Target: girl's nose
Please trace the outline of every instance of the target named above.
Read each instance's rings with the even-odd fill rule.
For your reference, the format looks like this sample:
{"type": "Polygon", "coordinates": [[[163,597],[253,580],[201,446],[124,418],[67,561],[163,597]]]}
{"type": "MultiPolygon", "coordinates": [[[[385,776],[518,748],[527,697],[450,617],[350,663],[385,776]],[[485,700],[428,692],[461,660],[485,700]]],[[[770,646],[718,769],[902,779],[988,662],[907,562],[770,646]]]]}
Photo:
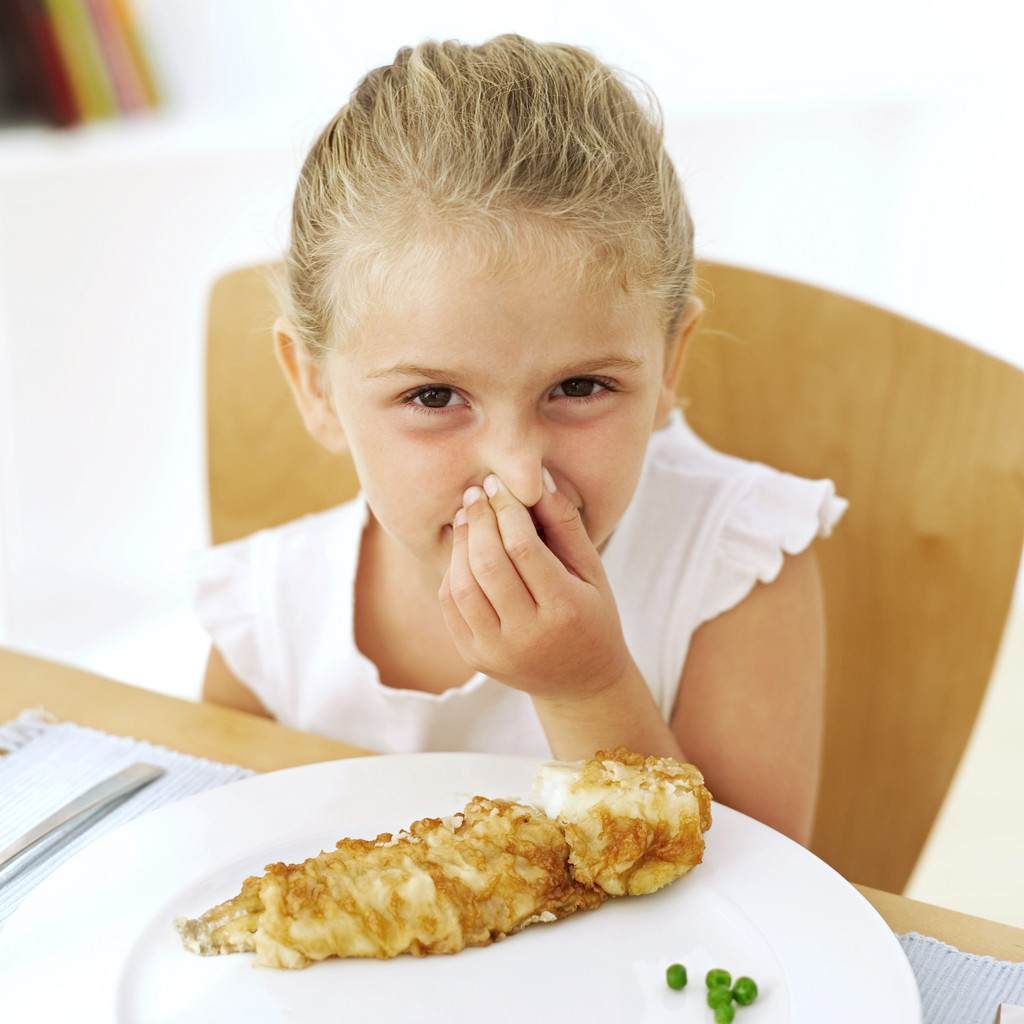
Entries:
{"type": "Polygon", "coordinates": [[[500,443],[489,445],[483,459],[485,472],[492,472],[497,475],[513,495],[528,508],[540,502],[544,489],[544,450],[539,438],[519,432],[510,435],[500,443]]]}

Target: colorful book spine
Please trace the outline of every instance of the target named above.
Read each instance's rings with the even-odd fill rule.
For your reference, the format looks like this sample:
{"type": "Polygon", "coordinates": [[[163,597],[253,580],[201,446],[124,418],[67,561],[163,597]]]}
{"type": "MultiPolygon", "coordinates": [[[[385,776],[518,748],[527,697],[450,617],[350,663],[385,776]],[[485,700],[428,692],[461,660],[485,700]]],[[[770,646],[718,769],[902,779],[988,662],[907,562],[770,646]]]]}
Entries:
{"type": "Polygon", "coordinates": [[[3,33],[0,57],[4,63],[0,92],[0,121],[41,120],[62,128],[84,121],[105,119],[157,108],[161,99],[130,0],[0,0],[0,29],[3,33]]]}
{"type": "Polygon", "coordinates": [[[141,38],[137,21],[130,0],[110,0],[110,5],[126,47],[129,52],[146,99],[146,106],[152,110],[161,105],[161,97],[149,58],[141,38]]]}
{"type": "Polygon", "coordinates": [[[45,0],[64,63],[67,68],[84,120],[100,120],[114,116],[119,110],[113,86],[87,5],[83,0],[45,0]]]}
{"type": "Polygon", "coordinates": [[[44,0],[13,0],[0,6],[3,16],[2,31],[4,36],[5,54],[11,65],[9,73],[17,78],[9,84],[24,105],[19,114],[30,120],[33,115],[59,127],[68,127],[78,122],[81,116],[75,95],[55,38],[44,0]]]}
{"type": "Polygon", "coordinates": [[[92,18],[98,42],[108,70],[119,110],[130,113],[145,109],[147,105],[145,94],[137,74],[133,57],[128,48],[111,3],[107,0],[88,0],[88,8],[92,18]]]}
{"type": "Polygon", "coordinates": [[[29,15],[30,26],[41,69],[50,95],[56,123],[68,127],[81,119],[81,111],[66,67],[63,62],[54,31],[44,7],[44,0],[26,0],[25,7],[29,15]]]}

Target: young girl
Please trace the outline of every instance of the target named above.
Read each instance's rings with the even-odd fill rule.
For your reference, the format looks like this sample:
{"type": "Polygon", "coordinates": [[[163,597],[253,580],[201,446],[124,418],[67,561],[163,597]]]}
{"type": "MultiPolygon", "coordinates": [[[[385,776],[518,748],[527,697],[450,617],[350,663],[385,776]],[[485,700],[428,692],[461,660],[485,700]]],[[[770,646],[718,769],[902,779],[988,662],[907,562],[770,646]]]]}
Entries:
{"type": "Polygon", "coordinates": [[[363,491],[352,503],[210,551],[201,572],[198,609],[214,643],[203,696],[381,752],[463,750],[580,758],[617,745],[696,762],[716,797],[805,842],[809,835],[818,774],[823,698],[823,622],[813,538],[829,531],[844,507],[828,481],[809,482],[713,452],[690,431],[674,402],[684,351],[698,321],[691,222],[651,104],[585,50],[504,36],[479,46],[426,42],[366,76],[308,154],[296,191],[283,315],[275,326],[277,353],[309,432],[330,451],[351,453],[363,491]]]}

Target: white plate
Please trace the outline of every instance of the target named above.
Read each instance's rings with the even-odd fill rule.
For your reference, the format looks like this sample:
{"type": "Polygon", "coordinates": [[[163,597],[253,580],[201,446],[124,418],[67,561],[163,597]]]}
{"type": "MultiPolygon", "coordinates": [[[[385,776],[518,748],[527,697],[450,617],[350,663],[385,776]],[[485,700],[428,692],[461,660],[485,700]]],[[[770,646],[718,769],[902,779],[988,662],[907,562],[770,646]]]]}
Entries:
{"type": "Polygon", "coordinates": [[[278,860],[295,862],[329,848],[341,837],[371,838],[426,816],[442,816],[461,809],[471,796],[531,798],[536,759],[467,754],[423,754],[350,759],[279,771],[214,789],[145,815],[93,844],[50,876],[25,901],[0,934],[0,990],[5,1020],[29,1021],[90,1020],[127,1024],[349,1020],[361,1017],[377,1022],[463,1021],[712,1022],[704,997],[703,974],[715,966],[753,977],[761,989],[756,1003],[737,1012],[738,1024],[826,1021],[836,1024],[904,1024],[922,1020],[917,987],[907,960],[889,928],[856,890],[805,849],[747,817],[715,804],[704,863],[673,885],[650,896],[618,899],[554,924],[535,925],[501,943],[451,956],[386,960],[329,960],[295,972],[253,967],[251,953],[205,958],[184,952],[170,922],[177,914],[192,916],[237,893],[243,878],[278,860]],[[686,964],[691,982],[681,993],[666,988],[665,967],[675,961],[686,964]]]}

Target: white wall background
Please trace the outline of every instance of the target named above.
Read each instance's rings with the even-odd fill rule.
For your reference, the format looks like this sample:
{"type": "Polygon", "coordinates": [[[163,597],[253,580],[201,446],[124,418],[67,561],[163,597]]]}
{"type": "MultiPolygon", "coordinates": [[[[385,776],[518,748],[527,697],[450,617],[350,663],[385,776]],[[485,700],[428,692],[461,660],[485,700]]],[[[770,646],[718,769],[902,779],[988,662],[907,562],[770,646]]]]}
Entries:
{"type": "Polygon", "coordinates": [[[1021,74],[1006,6],[979,0],[967,8],[938,0],[775,0],[616,4],[522,0],[511,15],[469,0],[358,5],[314,0],[135,0],[170,104],[160,117],[63,133],[28,131],[0,134],[0,640],[173,692],[195,695],[206,646],[188,614],[187,555],[205,542],[201,387],[202,331],[206,285],[225,267],[269,256],[283,244],[292,181],[305,149],[363,72],[425,35],[479,40],[502,30],[580,43],[649,80],[661,98],[669,122],[671,146],[688,188],[702,255],[752,265],[846,291],[905,313],[1024,365],[1015,301],[1021,275],[1021,74]]]}

